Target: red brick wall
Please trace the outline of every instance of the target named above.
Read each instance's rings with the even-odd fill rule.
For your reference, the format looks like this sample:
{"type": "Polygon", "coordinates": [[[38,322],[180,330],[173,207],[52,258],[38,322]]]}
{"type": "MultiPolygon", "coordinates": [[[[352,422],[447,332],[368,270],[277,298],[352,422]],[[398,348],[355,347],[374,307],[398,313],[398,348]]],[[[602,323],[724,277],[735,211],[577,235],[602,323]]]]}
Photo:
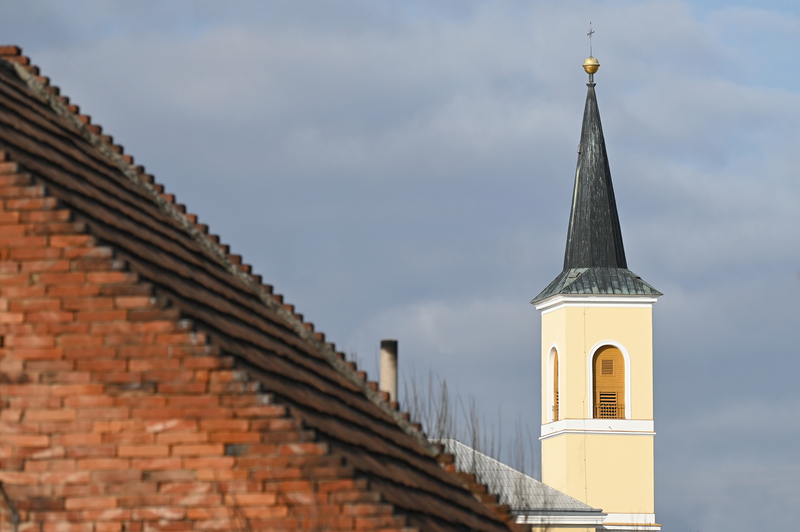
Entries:
{"type": "MultiPolygon", "coordinates": [[[[308,530],[398,529],[405,524],[362,480],[310,432],[305,430],[240,370],[185,319],[153,296],[153,289],[114,258],[113,250],[100,245],[45,191],[0,154],[0,228],[0,478],[3,490],[19,514],[19,531],[80,532],[303,529],[308,530]]],[[[0,530],[12,530],[10,507],[0,498],[0,530]]]]}

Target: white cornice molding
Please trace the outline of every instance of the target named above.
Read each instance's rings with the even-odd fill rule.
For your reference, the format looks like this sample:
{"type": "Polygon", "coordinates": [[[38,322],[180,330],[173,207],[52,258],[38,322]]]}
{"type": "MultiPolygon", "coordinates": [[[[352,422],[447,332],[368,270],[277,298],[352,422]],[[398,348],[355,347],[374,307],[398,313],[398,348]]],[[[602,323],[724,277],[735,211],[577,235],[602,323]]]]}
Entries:
{"type": "Polygon", "coordinates": [[[548,512],[541,514],[521,514],[516,516],[516,524],[541,525],[550,525],[572,527],[589,527],[593,528],[602,526],[605,520],[606,514],[600,512],[572,511],[564,511],[560,512],[548,512]]]}
{"type": "Polygon", "coordinates": [[[640,531],[644,530],[651,531],[657,531],[661,529],[661,525],[655,522],[655,515],[651,513],[607,513],[601,530],[626,531],[640,531]]]}
{"type": "Polygon", "coordinates": [[[540,441],[563,434],[596,434],[621,435],[654,436],[654,420],[606,419],[564,419],[541,426],[541,432],[540,441]]]}
{"type": "Polygon", "coordinates": [[[588,295],[566,294],[559,294],[536,303],[535,308],[544,314],[567,307],[594,308],[599,308],[606,307],[611,308],[616,307],[649,308],[658,300],[658,296],[620,295],[606,295],[596,294],[588,295]]]}

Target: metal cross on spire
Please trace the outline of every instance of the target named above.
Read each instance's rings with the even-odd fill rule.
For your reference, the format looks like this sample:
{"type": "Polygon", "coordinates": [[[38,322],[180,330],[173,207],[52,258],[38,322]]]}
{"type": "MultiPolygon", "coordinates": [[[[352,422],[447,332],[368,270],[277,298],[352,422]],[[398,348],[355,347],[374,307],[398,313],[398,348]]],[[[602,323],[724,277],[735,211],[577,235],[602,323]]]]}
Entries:
{"type": "Polygon", "coordinates": [[[590,22],[590,30],[587,34],[588,38],[589,36],[590,48],[590,57],[593,57],[592,48],[592,36],[595,32],[593,30],[591,26],[591,20],[590,22]]]}

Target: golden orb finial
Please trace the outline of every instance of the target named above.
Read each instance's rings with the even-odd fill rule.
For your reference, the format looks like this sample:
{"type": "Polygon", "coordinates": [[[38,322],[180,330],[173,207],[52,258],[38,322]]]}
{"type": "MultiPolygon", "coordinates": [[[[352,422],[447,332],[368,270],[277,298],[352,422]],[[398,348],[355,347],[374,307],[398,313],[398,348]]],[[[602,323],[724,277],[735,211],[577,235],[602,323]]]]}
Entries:
{"type": "Polygon", "coordinates": [[[583,65],[584,71],[591,75],[592,75],[598,71],[600,64],[598,60],[594,57],[589,56],[584,62],[583,65]]]}

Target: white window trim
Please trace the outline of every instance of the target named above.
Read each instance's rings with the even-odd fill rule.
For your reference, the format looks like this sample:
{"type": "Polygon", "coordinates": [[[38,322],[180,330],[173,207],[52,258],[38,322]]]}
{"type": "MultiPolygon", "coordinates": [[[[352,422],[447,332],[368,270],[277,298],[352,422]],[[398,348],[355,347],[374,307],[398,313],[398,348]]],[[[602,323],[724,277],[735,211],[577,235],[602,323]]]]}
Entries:
{"type": "MultiPolygon", "coordinates": [[[[546,373],[546,380],[544,388],[547,392],[546,402],[547,406],[547,414],[545,418],[550,423],[554,421],[553,406],[554,408],[554,391],[553,387],[554,375],[554,363],[555,355],[560,354],[556,343],[554,342],[550,347],[548,354],[546,373]]],[[[559,371],[559,391],[561,391],[561,371],[559,371]]],[[[561,368],[561,361],[559,358],[559,365],[561,368]]]]}
{"type": "Polygon", "coordinates": [[[593,402],[594,398],[593,379],[593,359],[595,354],[600,348],[609,346],[617,348],[622,354],[625,362],[625,420],[631,420],[631,406],[632,402],[631,389],[631,360],[629,354],[623,345],[618,342],[609,339],[597,343],[589,352],[587,362],[587,383],[589,387],[588,395],[588,406],[587,419],[594,419],[594,406],[593,402]]]}

